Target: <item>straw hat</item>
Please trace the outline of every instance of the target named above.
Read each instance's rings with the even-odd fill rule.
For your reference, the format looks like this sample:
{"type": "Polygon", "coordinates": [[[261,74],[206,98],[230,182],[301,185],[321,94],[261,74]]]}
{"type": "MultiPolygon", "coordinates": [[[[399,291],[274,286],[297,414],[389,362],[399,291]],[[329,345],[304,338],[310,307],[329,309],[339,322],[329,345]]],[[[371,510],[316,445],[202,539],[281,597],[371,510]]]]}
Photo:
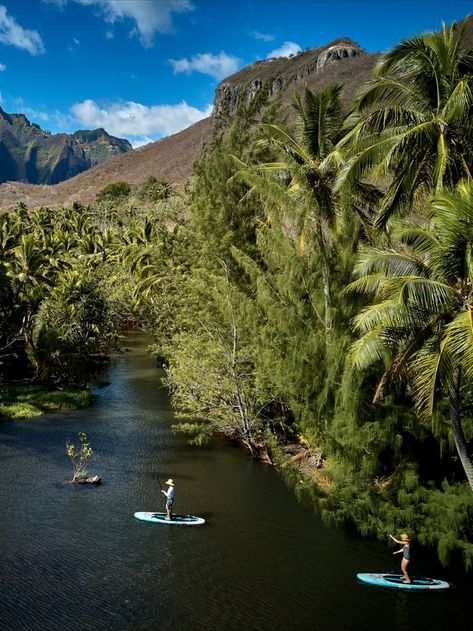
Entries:
{"type": "Polygon", "coordinates": [[[174,486],[174,484],[173,479],[169,479],[164,483],[168,485],[174,486]]]}

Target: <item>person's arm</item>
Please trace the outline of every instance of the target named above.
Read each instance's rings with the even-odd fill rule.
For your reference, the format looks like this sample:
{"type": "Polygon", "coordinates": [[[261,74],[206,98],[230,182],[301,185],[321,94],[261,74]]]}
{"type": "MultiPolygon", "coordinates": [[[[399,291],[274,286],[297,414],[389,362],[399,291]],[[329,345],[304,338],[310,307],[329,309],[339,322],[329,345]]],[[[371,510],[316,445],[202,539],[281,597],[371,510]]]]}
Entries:
{"type": "Polygon", "coordinates": [[[167,492],[162,489],[161,488],[161,492],[167,497],[168,496],[167,492]]]}
{"type": "Polygon", "coordinates": [[[393,555],[398,554],[403,552],[403,548],[400,548],[402,549],[393,552],[393,555]]]}
{"type": "Polygon", "coordinates": [[[391,533],[389,536],[392,540],[400,545],[402,545],[405,543],[401,541],[396,539],[391,533]]]}

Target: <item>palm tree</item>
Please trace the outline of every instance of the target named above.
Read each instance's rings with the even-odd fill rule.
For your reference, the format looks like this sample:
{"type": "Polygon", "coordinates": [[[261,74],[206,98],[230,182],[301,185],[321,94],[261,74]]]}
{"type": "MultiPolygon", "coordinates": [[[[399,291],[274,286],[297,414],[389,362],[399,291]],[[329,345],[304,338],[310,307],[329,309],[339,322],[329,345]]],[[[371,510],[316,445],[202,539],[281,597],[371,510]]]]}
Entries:
{"type": "Polygon", "coordinates": [[[458,28],[454,23],[449,27],[443,26],[442,31],[413,37],[402,42],[382,58],[376,70],[374,79],[366,85],[356,100],[351,121],[352,128],[339,145],[340,150],[349,150],[351,155],[339,172],[337,189],[349,189],[357,182],[370,177],[384,178],[386,186],[385,194],[377,218],[377,226],[384,227],[394,212],[410,207],[417,193],[439,191],[443,186],[454,187],[462,178],[471,178],[473,170],[473,50],[462,47],[466,22],[458,28]]]}
{"type": "Polygon", "coordinates": [[[235,158],[239,168],[233,179],[241,179],[251,187],[251,191],[256,191],[272,205],[272,211],[279,209],[286,218],[296,224],[299,255],[304,253],[309,233],[313,238],[321,259],[324,297],[324,318],[326,332],[332,327],[332,279],[333,255],[332,246],[336,209],[336,203],[333,192],[334,173],[326,161],[323,168],[324,159],[331,153],[340,137],[342,124],[342,108],[341,85],[334,84],[315,94],[306,87],[303,98],[299,95],[295,96],[294,107],[298,113],[299,131],[296,139],[275,124],[262,126],[269,136],[258,144],[272,149],[283,159],[279,162],[247,164],[235,158]]]}
{"type": "Polygon", "coordinates": [[[450,406],[450,424],[458,454],[470,486],[473,491],[473,465],[469,457],[461,420],[462,416],[461,405],[466,388],[471,388],[473,377],[473,182],[468,180],[459,184],[454,192],[440,191],[432,200],[427,224],[398,224],[393,231],[393,248],[385,251],[368,248],[361,252],[355,271],[357,278],[347,289],[371,296],[372,304],[361,311],[354,320],[355,327],[363,336],[352,346],[351,357],[354,366],[362,370],[387,358],[387,367],[379,382],[374,401],[381,399],[388,386],[400,381],[407,382],[418,413],[425,418],[431,418],[441,395],[447,395],[450,406]]]}

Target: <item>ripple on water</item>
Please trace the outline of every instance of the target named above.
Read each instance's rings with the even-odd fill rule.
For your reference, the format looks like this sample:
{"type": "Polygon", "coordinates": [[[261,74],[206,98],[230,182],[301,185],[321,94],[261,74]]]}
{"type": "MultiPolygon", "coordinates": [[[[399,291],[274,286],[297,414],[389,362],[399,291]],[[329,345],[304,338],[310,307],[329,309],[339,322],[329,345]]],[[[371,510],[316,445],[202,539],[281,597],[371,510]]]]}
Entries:
{"type": "Polygon", "coordinates": [[[0,629],[10,631],[110,631],[177,631],[181,629],[274,631],[291,629],[314,631],[366,630],[381,627],[384,631],[428,628],[432,631],[454,630],[450,610],[455,609],[455,621],[467,628],[470,622],[465,587],[443,598],[404,598],[359,587],[355,579],[356,571],[383,571],[392,567],[391,550],[374,542],[363,541],[342,531],[327,530],[316,521],[309,509],[300,505],[275,472],[248,459],[240,450],[218,443],[202,449],[191,448],[169,430],[173,419],[165,391],[160,387],[153,361],[144,352],[149,340],[135,335],[129,340],[130,352],[122,355],[112,366],[109,386],[98,391],[98,399],[91,408],[65,414],[52,414],[36,420],[0,425],[0,551],[0,629]],[[204,527],[176,528],[139,522],[132,517],[134,511],[163,509],[159,483],[171,476],[177,481],[176,511],[204,516],[208,523],[204,527]],[[102,475],[102,487],[75,487],[63,483],[70,475],[70,465],[65,454],[65,441],[81,431],[87,432],[97,456],[90,469],[102,475]]]}

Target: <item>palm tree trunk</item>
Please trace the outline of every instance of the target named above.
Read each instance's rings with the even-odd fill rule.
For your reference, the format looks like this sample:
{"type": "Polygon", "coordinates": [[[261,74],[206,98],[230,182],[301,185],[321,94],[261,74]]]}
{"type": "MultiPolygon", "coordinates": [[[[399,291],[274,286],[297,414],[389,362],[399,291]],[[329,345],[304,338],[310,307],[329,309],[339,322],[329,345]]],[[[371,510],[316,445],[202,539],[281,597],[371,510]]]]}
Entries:
{"type": "Polygon", "coordinates": [[[452,386],[450,388],[450,420],[454,436],[456,448],[466,476],[471,489],[473,492],[473,465],[467,451],[467,445],[461,422],[460,404],[461,400],[460,396],[461,378],[461,366],[455,370],[452,386]]]}

